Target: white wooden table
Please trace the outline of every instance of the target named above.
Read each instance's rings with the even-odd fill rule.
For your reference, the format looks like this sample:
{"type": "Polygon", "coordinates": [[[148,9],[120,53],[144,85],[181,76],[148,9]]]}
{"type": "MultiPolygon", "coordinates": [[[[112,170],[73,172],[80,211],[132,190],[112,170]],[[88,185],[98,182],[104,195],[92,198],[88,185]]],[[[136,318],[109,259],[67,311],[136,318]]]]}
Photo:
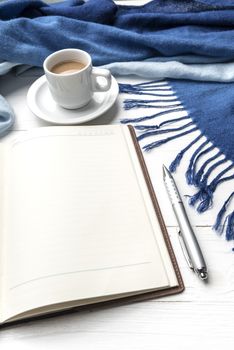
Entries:
{"type": "MultiPolygon", "coordinates": [[[[83,311],[64,316],[24,324],[1,330],[0,335],[0,350],[15,349],[19,350],[56,349],[93,349],[98,350],[127,349],[199,349],[233,349],[234,335],[234,256],[231,250],[233,244],[227,242],[212,231],[211,227],[214,222],[216,214],[223,200],[231,190],[232,184],[224,184],[222,188],[218,188],[213,209],[202,215],[198,215],[193,208],[189,207],[185,200],[185,205],[207,261],[210,277],[208,285],[201,281],[188,268],[180,248],[177,236],[177,228],[175,219],[162,182],[162,163],[168,165],[179,149],[189,141],[189,136],[182,139],[176,140],[145,155],[146,160],[155,189],[182,274],[186,289],[184,293],[166,298],[116,307],[109,307],[101,310],[83,311]]],[[[16,116],[16,123],[12,132],[0,141],[4,142],[15,133],[30,129],[49,125],[34,116],[27,106],[26,101],[26,96],[29,86],[37,78],[29,73],[17,77],[12,73],[0,78],[0,93],[5,96],[14,109],[16,116]]],[[[121,94],[114,106],[104,115],[88,124],[95,124],[119,123],[119,118],[127,116],[122,107],[123,96],[121,94]]],[[[194,190],[185,183],[184,174],[189,156],[189,152],[176,173],[176,179],[181,192],[185,194],[191,194],[194,190]]]]}

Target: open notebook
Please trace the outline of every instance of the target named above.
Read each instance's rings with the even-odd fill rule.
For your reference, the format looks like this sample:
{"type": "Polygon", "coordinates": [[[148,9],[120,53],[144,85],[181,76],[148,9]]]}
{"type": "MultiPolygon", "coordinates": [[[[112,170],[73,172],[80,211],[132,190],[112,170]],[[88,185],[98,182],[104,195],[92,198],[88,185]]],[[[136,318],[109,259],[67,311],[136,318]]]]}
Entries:
{"type": "Polygon", "coordinates": [[[114,300],[135,300],[176,293],[183,290],[183,284],[160,212],[133,129],[127,126],[116,125],[112,126],[58,127],[39,128],[26,133],[23,137],[1,144],[0,153],[1,168],[0,179],[0,217],[1,221],[0,234],[0,322],[4,323],[56,312],[84,305],[114,300]]]}

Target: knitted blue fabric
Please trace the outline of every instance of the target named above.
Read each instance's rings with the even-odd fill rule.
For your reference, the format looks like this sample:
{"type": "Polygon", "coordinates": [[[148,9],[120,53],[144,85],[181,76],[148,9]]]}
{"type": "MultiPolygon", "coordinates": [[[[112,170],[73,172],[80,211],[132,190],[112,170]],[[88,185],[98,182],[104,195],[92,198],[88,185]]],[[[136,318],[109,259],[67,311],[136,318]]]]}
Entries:
{"type": "Polygon", "coordinates": [[[0,60],[23,63],[40,66],[47,55],[56,50],[70,47],[83,49],[91,53],[95,65],[101,65],[116,61],[130,61],[141,60],[157,56],[174,56],[192,54],[226,60],[234,60],[234,2],[225,0],[221,1],[203,0],[155,0],[141,7],[118,6],[111,0],[90,0],[86,3],[79,0],[66,1],[49,5],[40,1],[20,0],[9,0],[0,3],[0,33],[1,41],[0,60]]]}
{"type": "Polygon", "coordinates": [[[178,81],[174,80],[170,80],[170,84],[176,92],[178,97],[187,111],[203,134],[208,136],[210,141],[217,147],[222,150],[225,150],[226,157],[234,163],[234,138],[230,132],[234,125],[234,91],[233,84],[228,84],[208,82],[178,81]],[[228,135],[230,136],[227,142],[228,135]]]}
{"type": "MultiPolygon", "coordinates": [[[[133,85],[127,84],[120,84],[120,92],[127,94],[131,94],[131,98],[125,99],[124,104],[125,110],[136,108],[142,109],[142,116],[135,118],[123,119],[122,123],[132,123],[139,132],[138,139],[140,143],[144,140],[143,150],[149,151],[173,140],[191,134],[191,142],[180,151],[170,165],[170,171],[175,172],[184,155],[192,146],[196,147],[190,159],[186,174],[187,183],[196,186],[198,190],[196,194],[190,197],[190,205],[197,205],[197,211],[201,213],[212,207],[215,189],[228,180],[233,187],[234,179],[234,90],[233,84],[176,80],[169,79],[168,81],[151,81],[133,85]],[[192,135],[200,129],[198,137],[192,135]],[[205,140],[201,141],[205,135],[205,140]]],[[[234,194],[233,191],[225,201],[224,197],[224,204],[218,214],[214,227],[217,231],[222,233],[225,229],[226,240],[234,240],[234,211],[228,213],[234,194]]]]}

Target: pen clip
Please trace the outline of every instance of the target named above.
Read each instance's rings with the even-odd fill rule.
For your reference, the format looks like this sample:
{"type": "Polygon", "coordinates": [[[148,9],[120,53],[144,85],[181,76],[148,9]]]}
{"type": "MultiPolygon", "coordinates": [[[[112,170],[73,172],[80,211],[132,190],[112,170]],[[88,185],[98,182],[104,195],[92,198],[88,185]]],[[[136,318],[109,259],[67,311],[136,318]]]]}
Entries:
{"type": "Polygon", "coordinates": [[[184,243],[183,238],[179,229],[178,234],[179,240],[183,254],[184,254],[185,260],[186,260],[188,265],[190,269],[194,270],[194,267],[191,260],[186,248],[185,244],[184,243]]]}

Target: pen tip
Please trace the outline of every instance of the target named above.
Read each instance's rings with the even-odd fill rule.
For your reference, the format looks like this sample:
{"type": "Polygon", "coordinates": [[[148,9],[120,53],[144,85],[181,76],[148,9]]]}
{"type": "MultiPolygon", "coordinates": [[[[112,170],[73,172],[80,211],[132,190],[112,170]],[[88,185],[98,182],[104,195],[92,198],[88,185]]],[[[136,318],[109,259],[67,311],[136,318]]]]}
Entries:
{"type": "Polygon", "coordinates": [[[163,173],[164,178],[166,175],[167,172],[168,174],[168,170],[164,164],[162,165],[163,173]]]}
{"type": "Polygon", "coordinates": [[[203,271],[199,271],[199,277],[203,280],[207,280],[208,279],[208,275],[206,270],[201,270],[203,271]]]}
{"type": "Polygon", "coordinates": [[[201,279],[203,279],[203,280],[208,278],[208,277],[207,273],[201,273],[201,279]]]}

